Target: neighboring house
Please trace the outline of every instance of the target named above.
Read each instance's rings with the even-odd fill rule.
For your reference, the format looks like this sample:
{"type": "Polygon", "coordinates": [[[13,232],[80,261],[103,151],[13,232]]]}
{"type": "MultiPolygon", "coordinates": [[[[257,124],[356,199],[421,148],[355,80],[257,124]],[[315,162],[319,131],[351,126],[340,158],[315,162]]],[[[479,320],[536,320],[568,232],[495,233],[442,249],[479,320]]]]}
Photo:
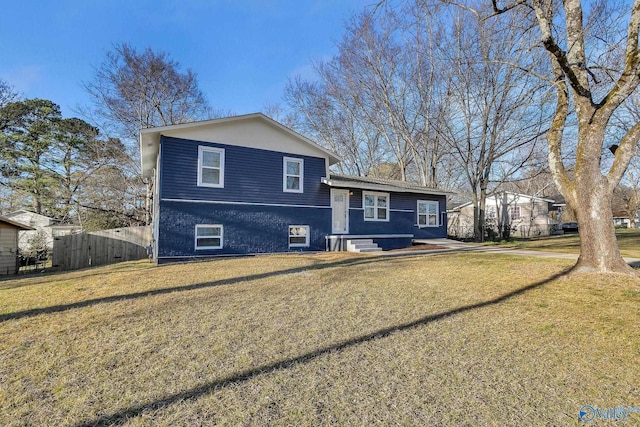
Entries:
{"type": "Polygon", "coordinates": [[[6,217],[0,216],[0,275],[16,274],[19,268],[18,253],[18,236],[20,231],[34,230],[33,228],[25,225],[6,217]]]}
{"type": "Polygon", "coordinates": [[[157,262],[226,255],[297,251],[343,250],[358,243],[363,246],[379,246],[385,249],[409,246],[414,238],[426,239],[446,237],[446,192],[426,188],[404,182],[329,174],[329,167],[340,161],[336,155],[261,113],[141,130],[140,141],[143,177],[153,179],[153,254],[157,262]],[[364,239],[373,241],[366,245],[364,239]]]}
{"type": "Polygon", "coordinates": [[[80,231],[82,228],[76,225],[71,225],[61,224],[56,220],[50,217],[25,210],[19,210],[8,214],[7,217],[12,220],[31,227],[30,231],[21,232],[19,238],[19,248],[25,254],[29,249],[31,239],[38,233],[43,233],[46,237],[47,245],[49,249],[53,249],[53,239],[56,237],[67,235],[80,231]]]}
{"type": "MultiPolygon", "coordinates": [[[[554,200],[504,191],[488,195],[486,199],[486,205],[485,220],[487,227],[497,230],[500,224],[509,224],[512,237],[526,237],[550,235],[558,228],[559,221],[552,216],[554,200]]],[[[460,238],[468,238],[473,237],[473,226],[474,208],[472,202],[467,202],[456,207],[448,212],[448,234],[460,238]]]]}

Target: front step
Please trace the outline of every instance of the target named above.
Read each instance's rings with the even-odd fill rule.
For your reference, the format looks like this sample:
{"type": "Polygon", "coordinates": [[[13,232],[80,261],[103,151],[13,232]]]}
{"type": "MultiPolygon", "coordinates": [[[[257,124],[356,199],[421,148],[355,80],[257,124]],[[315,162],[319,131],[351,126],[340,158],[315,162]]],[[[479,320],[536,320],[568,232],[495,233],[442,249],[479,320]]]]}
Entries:
{"type": "Polygon", "coordinates": [[[368,252],[379,252],[383,250],[371,239],[349,239],[345,242],[347,243],[346,247],[349,252],[367,253],[368,252]]]}

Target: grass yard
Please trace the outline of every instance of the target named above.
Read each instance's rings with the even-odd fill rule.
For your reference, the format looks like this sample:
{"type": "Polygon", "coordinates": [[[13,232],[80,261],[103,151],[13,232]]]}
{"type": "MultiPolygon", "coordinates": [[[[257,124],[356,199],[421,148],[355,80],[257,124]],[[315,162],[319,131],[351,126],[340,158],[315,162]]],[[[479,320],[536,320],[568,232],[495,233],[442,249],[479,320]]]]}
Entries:
{"type": "MultiPolygon", "coordinates": [[[[579,254],[580,250],[580,239],[577,232],[569,234],[537,238],[518,240],[502,244],[504,246],[535,250],[552,252],[571,253],[579,254]]],[[[640,229],[617,229],[616,234],[618,243],[621,253],[624,257],[640,258],[640,229]]]]}
{"type": "MultiPolygon", "coordinates": [[[[452,425],[539,426],[578,425],[580,407],[640,407],[640,281],[606,275],[557,278],[573,261],[473,253],[387,257],[327,253],[312,255],[277,255],[155,267],[143,261],[69,273],[0,281],[0,426],[85,425],[172,426],[211,425],[452,425]]],[[[626,424],[640,424],[640,413],[629,413],[626,424]]]]}

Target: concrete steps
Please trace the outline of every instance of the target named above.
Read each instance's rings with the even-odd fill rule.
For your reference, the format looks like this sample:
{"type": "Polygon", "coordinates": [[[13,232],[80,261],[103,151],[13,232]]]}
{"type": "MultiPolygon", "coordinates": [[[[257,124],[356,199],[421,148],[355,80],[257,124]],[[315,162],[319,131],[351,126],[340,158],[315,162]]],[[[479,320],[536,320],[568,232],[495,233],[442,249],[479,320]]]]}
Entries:
{"type": "Polygon", "coordinates": [[[364,253],[373,252],[380,252],[383,250],[371,239],[350,239],[346,241],[347,245],[347,251],[352,252],[364,253]]]}

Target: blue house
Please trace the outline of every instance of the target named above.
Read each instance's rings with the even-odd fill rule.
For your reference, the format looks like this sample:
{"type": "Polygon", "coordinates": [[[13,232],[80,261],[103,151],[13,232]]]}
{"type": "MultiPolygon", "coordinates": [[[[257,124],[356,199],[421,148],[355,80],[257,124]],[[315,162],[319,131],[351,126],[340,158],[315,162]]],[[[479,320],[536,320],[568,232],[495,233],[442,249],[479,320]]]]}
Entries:
{"type": "Polygon", "coordinates": [[[409,246],[413,239],[446,238],[446,193],[405,182],[330,174],[330,166],[340,161],[335,154],[260,113],[140,130],[140,145],[143,176],[153,183],[153,215],[154,257],[158,263],[224,255],[303,251],[388,249],[409,246]]]}

